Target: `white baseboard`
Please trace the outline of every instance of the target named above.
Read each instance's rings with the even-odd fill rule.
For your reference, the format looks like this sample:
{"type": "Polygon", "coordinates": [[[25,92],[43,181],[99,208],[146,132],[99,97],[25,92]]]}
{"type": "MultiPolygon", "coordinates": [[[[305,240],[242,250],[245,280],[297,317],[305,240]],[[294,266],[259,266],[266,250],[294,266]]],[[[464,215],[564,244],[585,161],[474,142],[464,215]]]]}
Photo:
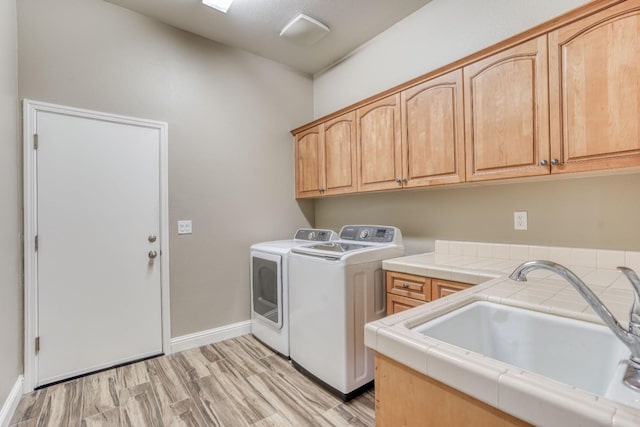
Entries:
{"type": "Polygon", "coordinates": [[[4,403],[0,409],[0,427],[7,427],[11,421],[16,409],[23,394],[23,377],[21,374],[16,381],[7,398],[4,403]]]}
{"type": "Polygon", "coordinates": [[[173,338],[171,340],[171,352],[173,353],[214,343],[251,333],[251,320],[239,322],[208,330],[173,338]]]}

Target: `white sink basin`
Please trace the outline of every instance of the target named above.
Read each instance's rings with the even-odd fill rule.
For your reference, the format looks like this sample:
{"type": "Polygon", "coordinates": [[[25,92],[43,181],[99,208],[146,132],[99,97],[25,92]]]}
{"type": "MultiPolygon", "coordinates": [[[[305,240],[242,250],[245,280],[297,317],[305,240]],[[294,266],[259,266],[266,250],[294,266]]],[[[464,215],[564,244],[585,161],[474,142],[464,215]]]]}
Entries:
{"type": "Polygon", "coordinates": [[[488,302],[475,302],[413,328],[416,332],[550,378],[595,394],[633,406],[640,407],[640,394],[623,385],[622,380],[630,352],[606,326],[488,302]]]}

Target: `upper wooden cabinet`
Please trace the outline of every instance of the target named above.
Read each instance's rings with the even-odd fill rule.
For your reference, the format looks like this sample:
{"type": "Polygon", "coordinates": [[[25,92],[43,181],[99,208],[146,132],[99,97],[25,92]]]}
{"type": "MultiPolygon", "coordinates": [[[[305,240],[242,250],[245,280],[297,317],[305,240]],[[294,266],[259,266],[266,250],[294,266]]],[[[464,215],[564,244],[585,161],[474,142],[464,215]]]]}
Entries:
{"type": "Polygon", "coordinates": [[[464,146],[462,88],[462,70],[456,70],[405,90],[401,93],[402,113],[403,187],[409,187],[464,182],[465,175],[464,166],[464,146]]]}
{"type": "Polygon", "coordinates": [[[479,181],[640,166],[640,4],[640,0],[599,0],[591,2],[563,16],[419,78],[292,131],[296,142],[296,198],[479,181]]]}
{"type": "Polygon", "coordinates": [[[302,198],[347,193],[356,191],[357,186],[356,169],[356,147],[355,112],[349,112],[299,134],[295,137],[296,147],[296,198],[302,198]]]}
{"type": "Polygon", "coordinates": [[[583,171],[640,165],[640,0],[630,0],[563,27],[549,34],[551,136],[552,158],[558,165],[552,167],[552,173],[583,171]]]}
{"type": "Polygon", "coordinates": [[[350,193],[357,191],[356,146],[356,137],[355,112],[350,112],[325,123],[324,128],[325,190],[326,195],[350,193]]]}
{"type": "Polygon", "coordinates": [[[547,39],[544,35],[488,57],[464,68],[464,82],[466,125],[466,180],[471,181],[549,174],[549,166],[539,164],[549,158],[549,126],[547,60],[547,39]]]}
{"type": "Polygon", "coordinates": [[[400,94],[395,94],[359,108],[356,112],[358,143],[358,191],[368,191],[401,188],[402,184],[401,120],[400,109],[400,94]]]}
{"type": "Polygon", "coordinates": [[[316,197],[322,194],[321,191],[323,178],[322,171],[324,162],[321,144],[321,137],[322,125],[318,125],[295,136],[295,155],[296,163],[295,167],[296,173],[296,198],[316,197]]]}

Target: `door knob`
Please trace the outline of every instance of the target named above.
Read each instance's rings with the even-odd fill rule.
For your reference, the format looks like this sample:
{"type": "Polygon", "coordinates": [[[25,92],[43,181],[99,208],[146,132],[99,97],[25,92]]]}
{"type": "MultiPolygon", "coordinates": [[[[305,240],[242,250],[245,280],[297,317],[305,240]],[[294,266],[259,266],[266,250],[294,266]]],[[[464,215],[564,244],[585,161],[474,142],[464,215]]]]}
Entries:
{"type": "Polygon", "coordinates": [[[559,164],[560,163],[558,159],[553,159],[552,158],[551,165],[555,165],[554,166],[559,164]]]}
{"type": "Polygon", "coordinates": [[[153,251],[149,251],[148,256],[151,259],[153,259],[157,257],[157,252],[152,250],[153,251]]]}
{"type": "Polygon", "coordinates": [[[154,234],[148,236],[148,241],[152,243],[154,243],[155,242],[157,238],[154,234]]]}
{"type": "Polygon", "coordinates": [[[546,166],[548,165],[548,161],[545,159],[543,160],[541,160],[540,163],[541,166],[546,166]]]}

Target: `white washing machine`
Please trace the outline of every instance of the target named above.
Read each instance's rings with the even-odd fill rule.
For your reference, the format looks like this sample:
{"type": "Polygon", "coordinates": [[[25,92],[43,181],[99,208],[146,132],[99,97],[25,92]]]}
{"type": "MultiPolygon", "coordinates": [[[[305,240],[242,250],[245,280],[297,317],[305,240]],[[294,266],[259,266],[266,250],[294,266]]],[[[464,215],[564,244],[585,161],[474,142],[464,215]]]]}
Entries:
{"type": "Polygon", "coordinates": [[[386,315],[386,295],[382,265],[382,260],[405,255],[400,230],[394,227],[380,226],[344,226],[340,232],[339,239],[334,242],[310,244],[293,248],[289,260],[289,278],[291,282],[289,306],[290,314],[290,356],[295,367],[322,384],[346,401],[370,387],[374,377],[374,363],[373,352],[364,346],[364,324],[386,315]]]}
{"type": "Polygon", "coordinates": [[[265,242],[252,245],[250,249],[251,305],[251,332],[257,339],[283,356],[289,357],[289,314],[288,307],[289,295],[288,260],[291,249],[300,245],[322,242],[330,242],[338,238],[334,231],[322,229],[298,229],[293,239],[265,242]]]}

